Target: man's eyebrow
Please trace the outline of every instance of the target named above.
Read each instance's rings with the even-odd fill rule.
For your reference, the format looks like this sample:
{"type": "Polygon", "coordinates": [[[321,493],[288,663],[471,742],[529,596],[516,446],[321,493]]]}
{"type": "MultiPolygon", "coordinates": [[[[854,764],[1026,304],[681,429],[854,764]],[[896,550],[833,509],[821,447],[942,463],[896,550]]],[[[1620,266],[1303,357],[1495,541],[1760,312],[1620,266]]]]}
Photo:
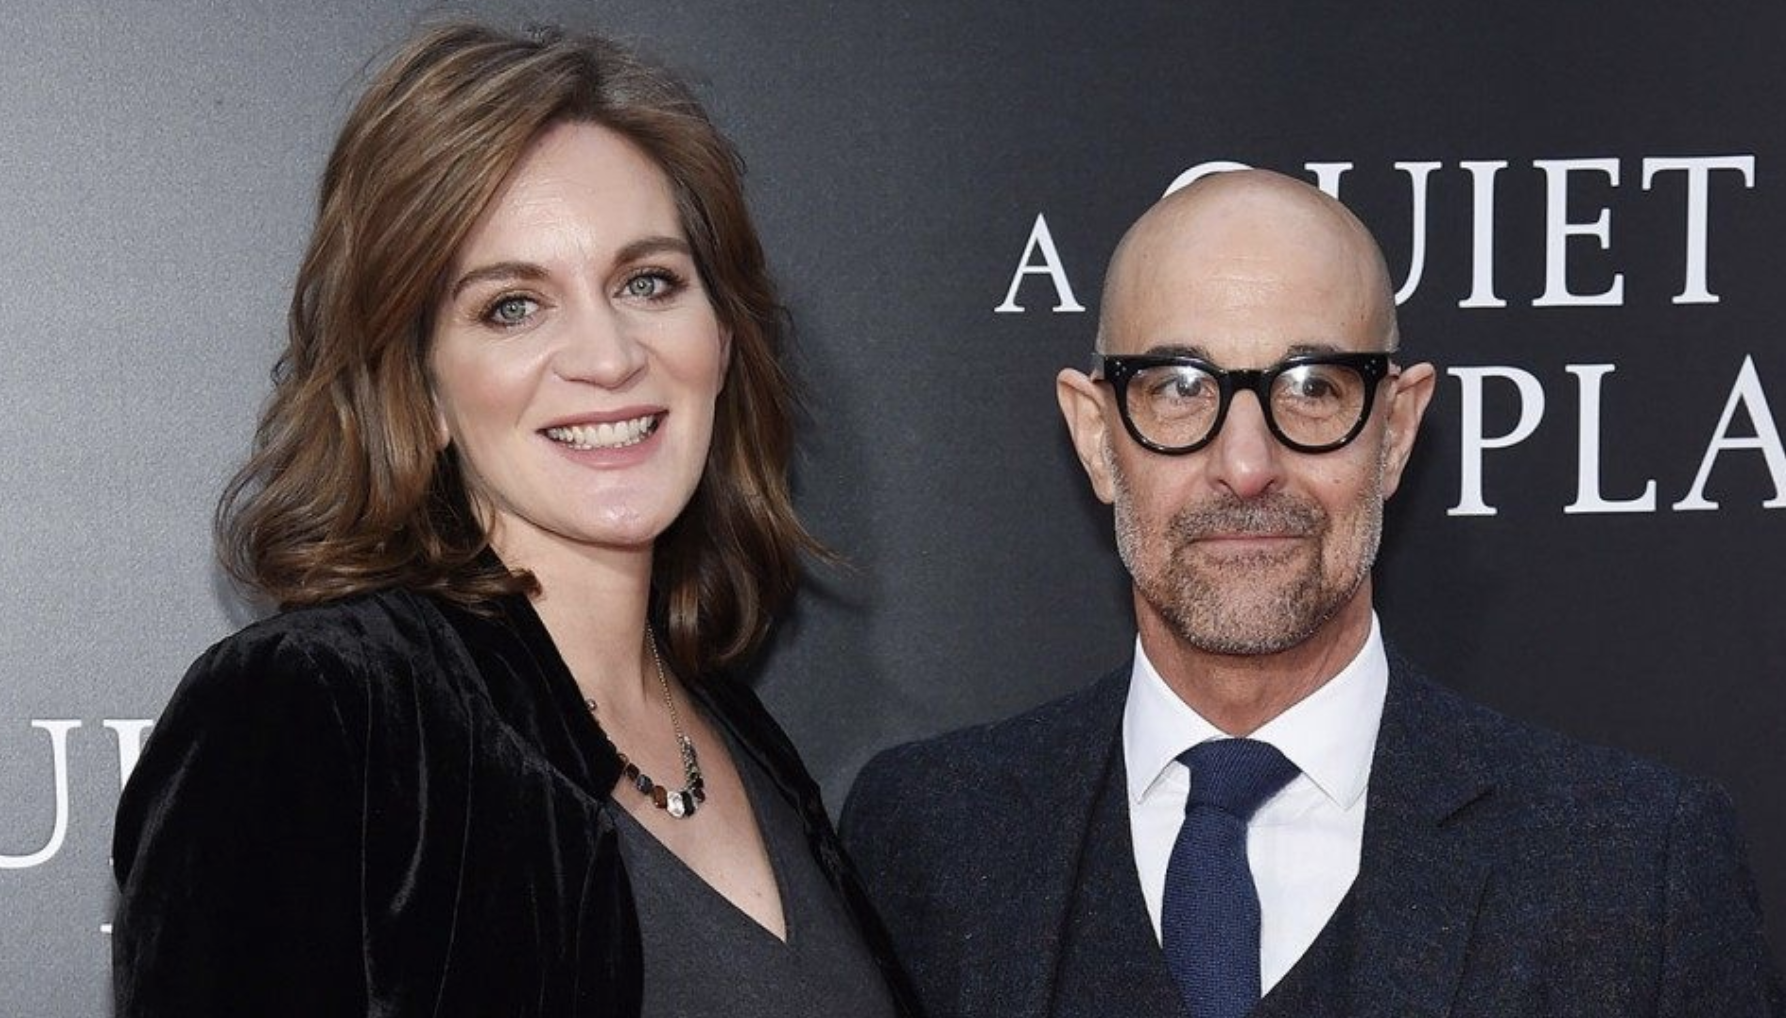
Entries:
{"type": "Polygon", "coordinates": [[[1206,349],[1200,345],[1177,343],[1168,343],[1153,345],[1144,352],[1146,356],[1168,356],[1189,357],[1207,361],[1211,360],[1206,349]]]}
{"type": "Polygon", "coordinates": [[[450,297],[456,299],[468,286],[487,281],[508,281],[513,280],[536,281],[546,278],[547,273],[544,268],[534,263],[515,261],[503,261],[473,269],[460,276],[450,288],[450,297]]]}
{"type": "Polygon", "coordinates": [[[1301,343],[1290,346],[1286,352],[1286,356],[1289,357],[1318,354],[1329,354],[1343,352],[1342,348],[1336,344],[1324,342],[1316,343],[1301,343]]]}

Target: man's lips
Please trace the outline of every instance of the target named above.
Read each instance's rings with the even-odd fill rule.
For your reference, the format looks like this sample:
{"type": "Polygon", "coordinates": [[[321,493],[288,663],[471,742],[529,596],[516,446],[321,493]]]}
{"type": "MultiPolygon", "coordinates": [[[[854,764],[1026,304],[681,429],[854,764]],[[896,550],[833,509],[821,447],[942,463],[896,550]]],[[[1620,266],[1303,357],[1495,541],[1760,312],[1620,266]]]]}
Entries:
{"type": "Polygon", "coordinates": [[[1219,559],[1263,557],[1274,558],[1294,554],[1307,538],[1305,534],[1284,532],[1258,533],[1254,532],[1244,533],[1224,532],[1193,537],[1188,545],[1198,553],[1219,559]]]}

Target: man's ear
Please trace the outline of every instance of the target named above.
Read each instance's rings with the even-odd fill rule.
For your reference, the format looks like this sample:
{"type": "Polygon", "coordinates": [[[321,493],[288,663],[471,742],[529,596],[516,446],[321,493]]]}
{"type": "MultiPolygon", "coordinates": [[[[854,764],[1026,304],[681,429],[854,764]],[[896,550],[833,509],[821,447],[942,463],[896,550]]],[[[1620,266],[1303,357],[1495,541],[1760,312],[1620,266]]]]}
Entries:
{"type": "Polygon", "coordinates": [[[1114,487],[1106,451],[1109,442],[1108,423],[1105,412],[1105,396],[1100,387],[1085,373],[1072,369],[1064,369],[1057,376],[1057,399],[1077,455],[1098,498],[1108,505],[1114,501],[1114,487]]]}
{"type": "Polygon", "coordinates": [[[1420,363],[1404,368],[1390,386],[1388,414],[1385,437],[1383,487],[1382,496],[1387,498],[1397,491],[1405,467],[1411,455],[1419,425],[1435,392],[1436,371],[1431,363],[1420,363]]]}

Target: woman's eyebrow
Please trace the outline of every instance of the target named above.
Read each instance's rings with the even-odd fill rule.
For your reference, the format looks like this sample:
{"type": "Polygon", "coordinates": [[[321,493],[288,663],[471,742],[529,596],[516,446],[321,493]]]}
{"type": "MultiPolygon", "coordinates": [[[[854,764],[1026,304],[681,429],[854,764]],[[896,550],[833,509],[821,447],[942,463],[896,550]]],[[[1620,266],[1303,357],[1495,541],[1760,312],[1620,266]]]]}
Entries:
{"type": "Polygon", "coordinates": [[[692,256],[692,250],[687,242],[679,237],[662,235],[645,237],[631,242],[621,248],[616,257],[616,261],[624,263],[668,251],[692,256]]]}
{"type": "Polygon", "coordinates": [[[476,283],[494,280],[519,280],[536,281],[547,277],[546,270],[537,264],[517,261],[502,261],[470,270],[458,278],[451,287],[450,296],[455,299],[468,287],[476,283]]]}

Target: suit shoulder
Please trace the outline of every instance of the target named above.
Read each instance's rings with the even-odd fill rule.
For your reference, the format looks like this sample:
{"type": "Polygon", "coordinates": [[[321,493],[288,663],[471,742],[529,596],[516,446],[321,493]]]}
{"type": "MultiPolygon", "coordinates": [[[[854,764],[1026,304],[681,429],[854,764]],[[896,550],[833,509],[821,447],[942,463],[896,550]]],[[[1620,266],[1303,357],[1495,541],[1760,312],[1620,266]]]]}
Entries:
{"type": "Polygon", "coordinates": [[[1662,763],[1630,751],[1582,740],[1534,723],[1511,718],[1485,706],[1472,704],[1485,742],[1497,749],[1500,759],[1519,762],[1505,769],[1522,784],[1555,788],[1579,788],[1584,790],[1626,788],[1653,796],[1658,788],[1675,789],[1688,780],[1686,775],[1662,763]]]}
{"type": "Polygon", "coordinates": [[[1397,708],[1391,750],[1384,800],[1392,817],[1409,788],[1421,788],[1420,808],[1440,807],[1462,843],[1467,838],[1495,873],[1483,900],[1483,917],[1491,910],[1518,917],[1502,980],[1515,971],[1543,973],[1558,1000],[1571,996],[1571,984],[1617,1011],[1685,1015],[1780,1014],[1780,986],[1772,976],[1755,888],[1731,800],[1713,784],[1627,751],[1596,745],[1505,716],[1393,667],[1391,694],[1397,708]]]}
{"type": "Polygon", "coordinates": [[[876,831],[955,830],[958,811],[984,820],[986,814],[1024,800],[1018,784],[1043,769],[1077,765],[1087,752],[1102,749],[1118,734],[1129,672],[1125,666],[1085,688],[1003,720],[970,726],[890,748],[876,755],[860,772],[846,801],[841,826],[847,840],[876,831]]]}
{"type": "Polygon", "coordinates": [[[1722,796],[1711,782],[1689,776],[1664,764],[1627,750],[1595,744],[1528,721],[1515,719],[1428,680],[1415,672],[1412,677],[1429,708],[1453,718],[1469,731],[1498,788],[1523,801],[1550,804],[1577,812],[1577,816],[1616,815],[1631,819],[1666,820],[1680,799],[1712,800],[1722,796]]]}
{"type": "Polygon", "coordinates": [[[1127,689],[1127,669],[1109,674],[1089,686],[1006,719],[969,726],[885,749],[869,762],[858,781],[878,785],[930,785],[939,780],[974,778],[979,781],[989,774],[1044,765],[1058,758],[1063,745],[1072,745],[1116,731],[1127,689]]]}

